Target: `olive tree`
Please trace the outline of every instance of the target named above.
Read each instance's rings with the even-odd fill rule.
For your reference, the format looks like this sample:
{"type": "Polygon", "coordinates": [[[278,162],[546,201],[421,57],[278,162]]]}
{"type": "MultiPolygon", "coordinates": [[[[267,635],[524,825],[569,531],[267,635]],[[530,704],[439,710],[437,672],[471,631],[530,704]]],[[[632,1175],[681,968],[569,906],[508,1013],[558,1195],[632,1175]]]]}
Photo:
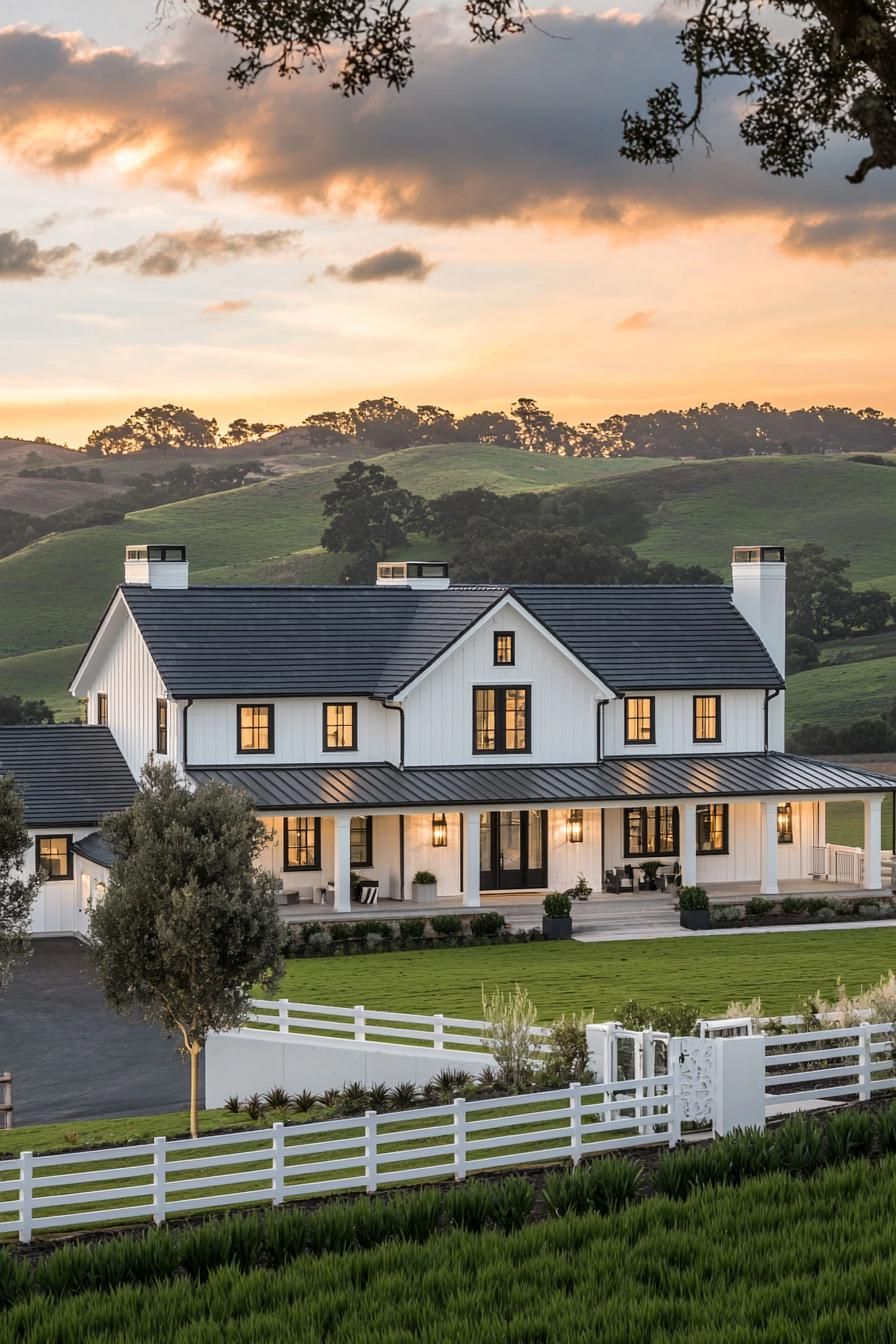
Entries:
{"type": "Polygon", "coordinates": [[[7,987],[16,962],[28,955],[30,916],[42,880],[39,872],[27,878],[21,873],[29,843],[29,835],[25,825],[24,803],[13,776],[8,774],[0,777],[0,992],[7,987]]]}
{"type": "Polygon", "coordinates": [[[195,1138],[198,1132],[198,1085],[200,1056],[209,1032],[236,1029],[247,1020],[253,986],[272,987],[282,971],[283,930],[276,900],[278,880],[258,869],[255,861],[264,842],[265,829],[254,814],[247,794],[215,782],[193,791],[181,782],[172,763],[149,762],[143,772],[139,792],[130,810],[107,817],[102,829],[115,854],[105,897],[90,914],[90,941],[96,972],[110,1005],[121,1013],[137,1013],[160,1026],[167,1035],[179,1036],[190,1067],[190,1129],[195,1138]]]}

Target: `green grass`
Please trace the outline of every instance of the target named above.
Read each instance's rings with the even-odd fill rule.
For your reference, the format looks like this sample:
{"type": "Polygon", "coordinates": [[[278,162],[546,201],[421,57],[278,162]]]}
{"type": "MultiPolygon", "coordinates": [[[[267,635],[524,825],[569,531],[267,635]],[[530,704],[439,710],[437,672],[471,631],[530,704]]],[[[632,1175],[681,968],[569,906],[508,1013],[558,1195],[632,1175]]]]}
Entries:
{"type": "Polygon", "coordinates": [[[791,1012],[804,995],[818,990],[831,995],[840,976],[852,991],[874,982],[896,964],[896,929],[882,928],[693,939],[665,939],[599,943],[555,942],[289,961],[278,994],[301,1001],[347,1006],[361,1003],[374,1010],[425,1012],[437,1010],[452,1016],[482,1017],[481,988],[526,986],[543,1022],[569,1012],[593,1010],[597,1021],[610,1016],[620,1003],[630,998],[658,1004],[684,999],[706,1014],[721,1013],[729,1002],[760,996],[768,1013],[791,1012]]]}
{"type": "Polygon", "coordinates": [[[788,677],[786,693],[787,724],[790,731],[808,723],[842,727],[859,719],[879,716],[896,698],[896,660],[891,656],[856,661],[827,664],[788,677]]]}
{"type": "Polygon", "coordinates": [[[70,720],[78,715],[78,700],[69,695],[66,689],[83,652],[83,645],[72,645],[19,656],[0,659],[0,696],[18,694],[26,698],[45,699],[59,719],[70,720]]]}
{"type": "MultiPolygon", "coordinates": [[[[826,807],[826,838],[829,843],[853,846],[864,846],[864,816],[862,802],[828,803],[826,807]]],[[[893,808],[893,794],[884,796],[882,808],[882,848],[892,850],[894,845],[893,808]]]]}
{"type": "MultiPolygon", "coordinates": [[[[74,1149],[147,1142],[158,1136],[173,1138],[189,1137],[189,1111],[182,1111],[138,1117],[70,1120],[66,1122],[17,1126],[10,1130],[0,1129],[0,1156],[15,1155],[22,1151],[31,1151],[36,1154],[63,1151],[70,1147],[74,1149]]],[[[222,1109],[200,1111],[200,1133],[211,1133],[233,1128],[244,1128],[253,1124],[244,1113],[236,1114],[222,1109]]],[[[188,1090],[187,1072],[184,1068],[184,1090],[188,1090]]]]}
{"type": "Polygon", "coordinates": [[[896,657],[896,629],[888,629],[878,634],[858,636],[852,638],[826,641],[818,647],[822,664],[837,664],[879,659],[887,657],[896,657]]]}

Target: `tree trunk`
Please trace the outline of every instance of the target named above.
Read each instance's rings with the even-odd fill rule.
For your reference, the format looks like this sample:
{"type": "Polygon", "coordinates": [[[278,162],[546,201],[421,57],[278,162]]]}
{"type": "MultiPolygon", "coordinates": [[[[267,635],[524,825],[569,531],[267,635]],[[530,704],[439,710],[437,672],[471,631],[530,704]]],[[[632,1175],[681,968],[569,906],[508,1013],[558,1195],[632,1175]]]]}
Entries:
{"type": "Polygon", "coordinates": [[[191,1043],[189,1048],[190,1060],[190,1083],[191,1087],[190,1104],[190,1130],[192,1138],[198,1138],[198,1098],[199,1076],[199,1062],[202,1046],[197,1043],[191,1043]]]}

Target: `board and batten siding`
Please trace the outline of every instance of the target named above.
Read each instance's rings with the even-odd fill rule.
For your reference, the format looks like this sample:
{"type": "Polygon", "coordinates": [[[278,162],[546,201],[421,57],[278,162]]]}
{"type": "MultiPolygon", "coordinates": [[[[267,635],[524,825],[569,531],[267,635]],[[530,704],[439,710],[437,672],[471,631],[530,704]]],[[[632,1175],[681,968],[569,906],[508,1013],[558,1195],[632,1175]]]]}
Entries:
{"type": "MultiPolygon", "coordinates": [[[[709,687],[694,690],[643,692],[655,697],[655,743],[625,743],[625,700],[616,700],[607,704],[603,713],[604,754],[608,756],[641,755],[687,755],[756,752],[764,750],[764,707],[765,693],[761,690],[720,690],[709,687]],[[721,700],[721,742],[694,742],[693,736],[694,695],[719,695],[721,700]]],[[[641,694],[632,689],[632,697],[641,694]]]]}
{"type": "MultiPolygon", "coordinates": [[[[86,911],[81,909],[80,892],[79,856],[73,855],[73,876],[71,880],[56,880],[42,883],[31,914],[31,934],[36,935],[48,935],[86,933],[86,911]]],[[[40,835],[71,835],[73,842],[83,839],[93,828],[59,826],[29,829],[30,841],[21,871],[24,878],[34,875],[36,855],[36,838],[40,835]]]]}
{"type": "MultiPolygon", "coordinates": [[[[268,832],[268,838],[258,858],[258,867],[281,879],[284,892],[307,898],[334,879],[335,825],[332,816],[322,816],[321,824],[320,866],[315,870],[284,871],[283,817],[266,814],[261,818],[268,832]]],[[[373,817],[373,863],[369,866],[355,868],[359,876],[379,879],[381,899],[400,899],[400,848],[399,829],[401,821],[398,815],[378,815],[373,817]]],[[[326,910],[322,908],[321,917],[326,918],[326,910]]]]}
{"type": "Polygon", "coordinates": [[[405,764],[409,766],[508,763],[532,761],[578,763],[593,762],[597,756],[597,717],[598,686],[521,614],[506,607],[487,620],[409,691],[405,701],[405,764]],[[528,754],[473,753],[473,687],[478,686],[531,686],[531,749],[528,754]],[[512,631],[515,635],[515,665],[494,665],[494,635],[496,631],[512,631]]]}
{"type": "MultiPolygon", "coordinates": [[[[115,628],[109,632],[105,651],[93,671],[88,696],[88,722],[95,724],[98,720],[97,696],[104,692],[108,699],[108,725],[131,772],[138,778],[143,767],[156,745],[156,712],[158,699],[167,699],[167,690],[143,639],[130,613],[123,609],[115,617],[115,628]]],[[[168,751],[166,759],[179,760],[180,713],[176,702],[169,699],[168,724],[168,751]]]]}
{"type": "Polygon", "coordinates": [[[335,694],[326,698],[274,698],[266,696],[247,696],[240,699],[196,699],[190,708],[188,723],[188,762],[193,765],[328,764],[392,761],[398,763],[400,750],[400,731],[399,714],[377,702],[358,697],[335,694]],[[237,749],[237,707],[242,704],[274,704],[274,751],[241,753],[237,749]],[[350,703],[357,705],[357,750],[325,751],[323,745],[323,705],[327,702],[350,703]]]}

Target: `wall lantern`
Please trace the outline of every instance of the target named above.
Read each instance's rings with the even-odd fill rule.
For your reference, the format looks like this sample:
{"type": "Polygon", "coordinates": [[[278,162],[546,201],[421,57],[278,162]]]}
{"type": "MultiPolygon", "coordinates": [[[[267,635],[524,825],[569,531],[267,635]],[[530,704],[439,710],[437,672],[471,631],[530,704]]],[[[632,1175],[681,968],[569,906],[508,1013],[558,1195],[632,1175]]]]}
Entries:
{"type": "Polygon", "coordinates": [[[446,847],[448,842],[448,833],[447,822],[445,813],[441,813],[432,815],[432,847],[446,847]]]}
{"type": "Polygon", "coordinates": [[[777,838],[779,844],[793,844],[793,828],[792,805],[789,802],[777,805],[777,838]]]}
{"type": "Polygon", "coordinates": [[[572,809],[568,812],[567,823],[567,840],[571,843],[581,843],[583,840],[583,809],[572,809]]]}

